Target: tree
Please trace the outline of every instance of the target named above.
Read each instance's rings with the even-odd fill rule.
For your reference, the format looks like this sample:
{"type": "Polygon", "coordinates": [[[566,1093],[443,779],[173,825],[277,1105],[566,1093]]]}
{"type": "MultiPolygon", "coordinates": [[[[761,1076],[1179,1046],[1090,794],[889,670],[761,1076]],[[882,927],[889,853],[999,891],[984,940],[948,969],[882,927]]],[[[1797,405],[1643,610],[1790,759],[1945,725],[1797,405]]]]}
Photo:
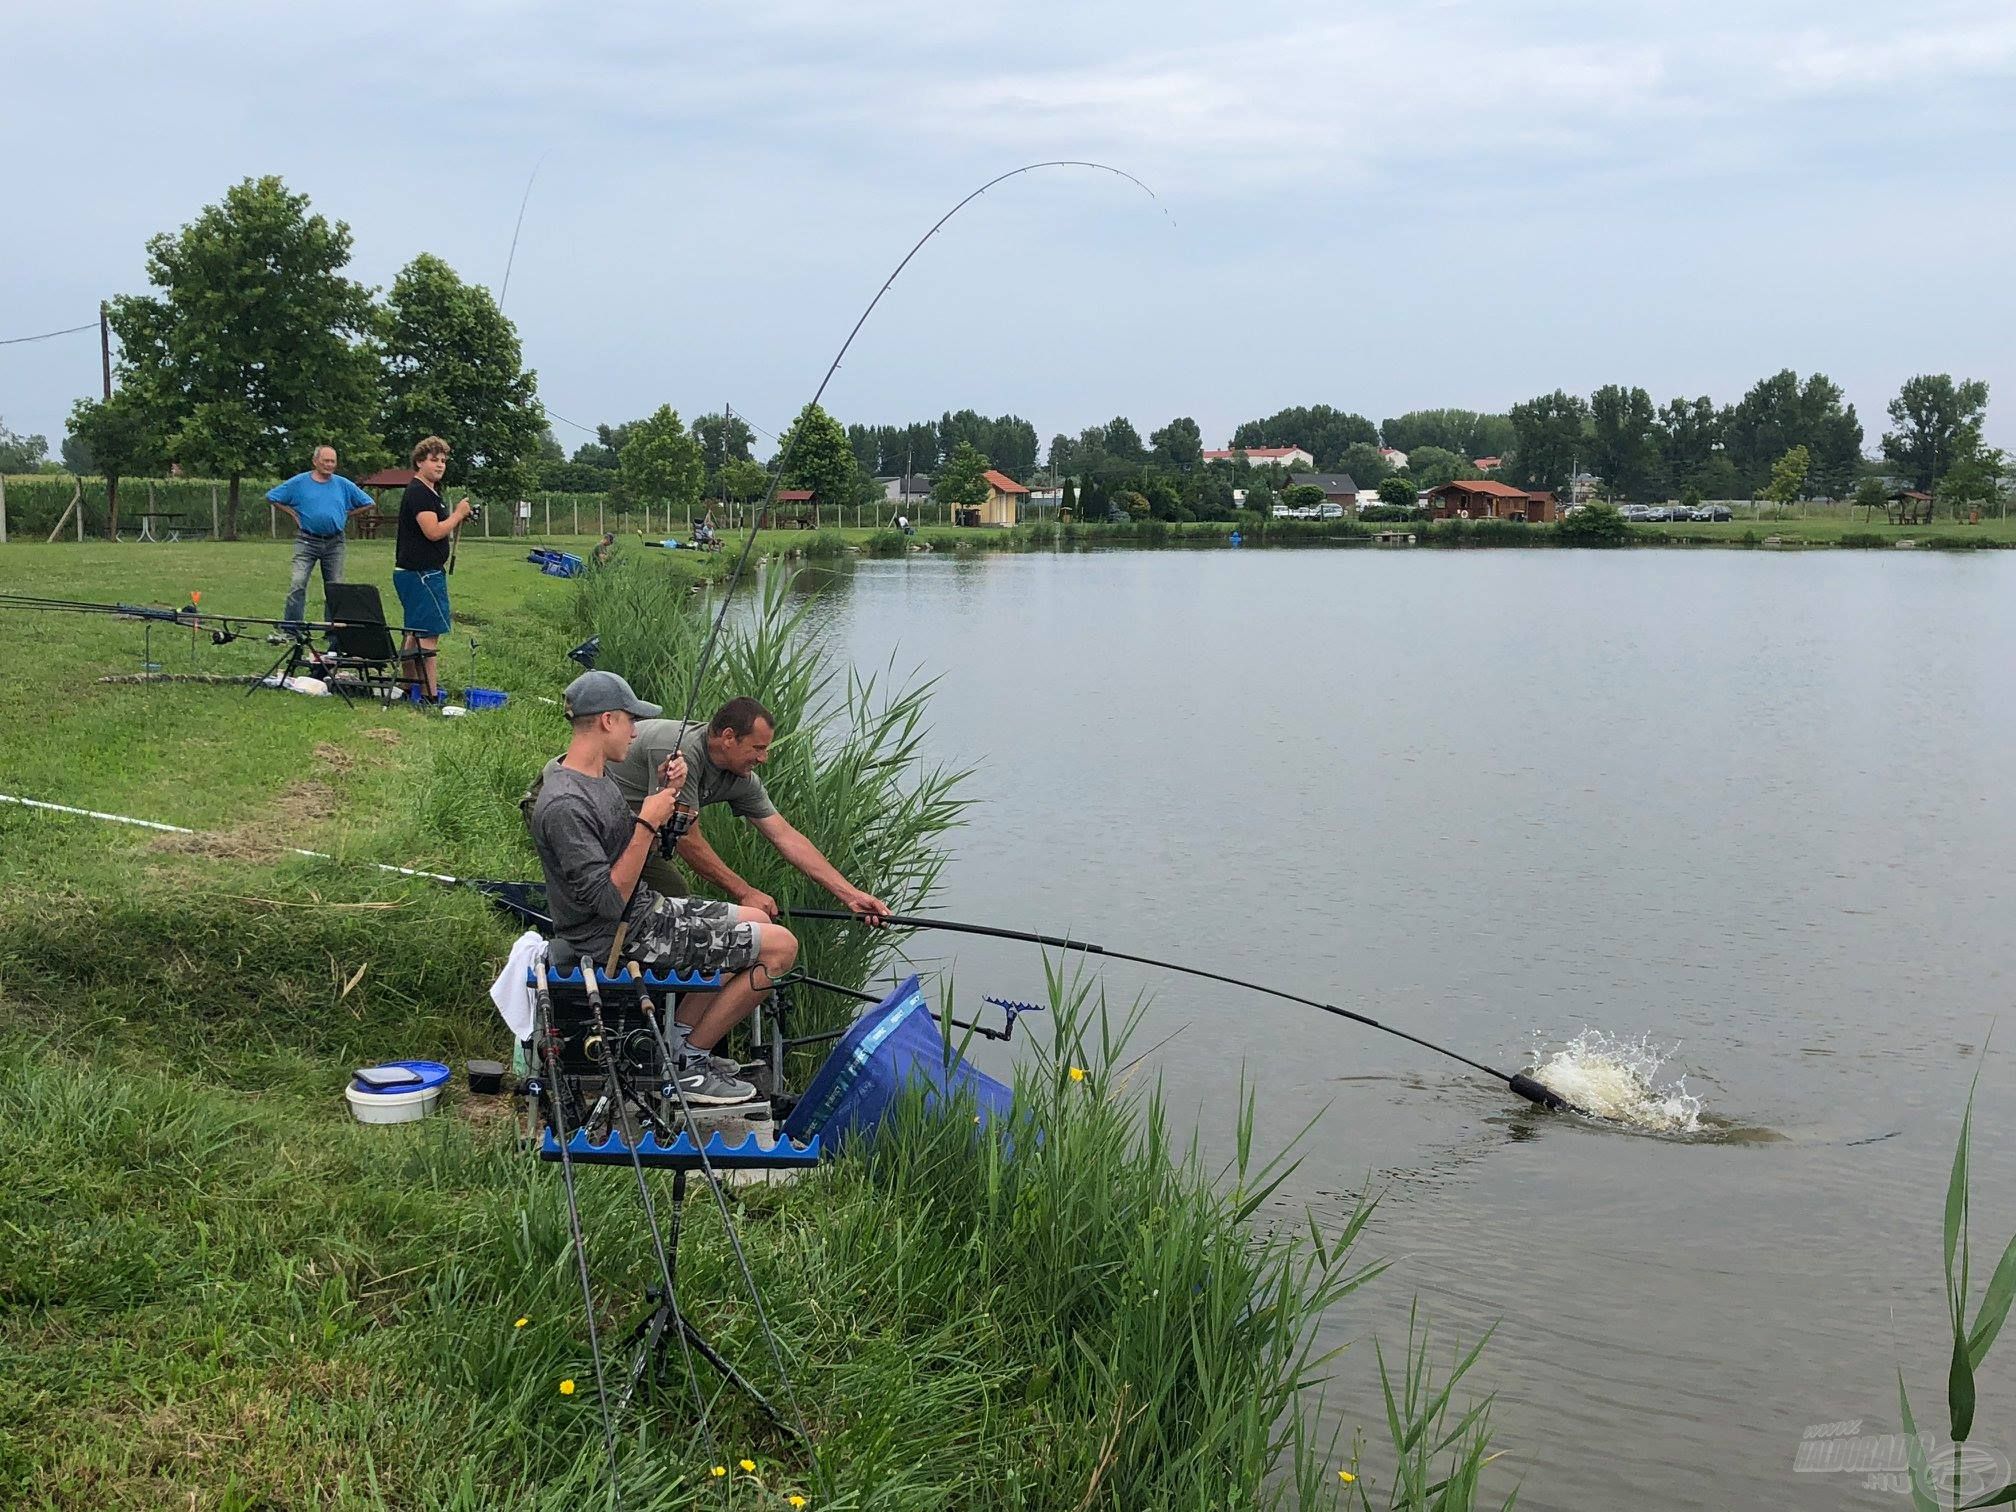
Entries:
{"type": "Polygon", "coordinates": [[[719,469],[714,481],[724,500],[747,502],[762,496],[769,484],[770,474],[761,464],[749,459],[733,459],[719,469]]]}
{"type": "Polygon", "coordinates": [[[372,426],[378,411],[378,365],[370,343],[378,319],[369,290],[342,275],[352,247],[348,225],[308,214],[309,201],[272,176],[241,181],[178,233],[156,235],[147,243],[149,280],[162,294],[118,297],[111,302],[110,324],[121,345],[117,376],[176,461],[229,479],[226,537],[237,537],[241,478],[248,472],[286,472],[305,466],[312,447],[331,443],[355,467],[384,456],[372,426]]]}
{"type": "Polygon", "coordinates": [[[486,288],[464,283],[442,258],[422,253],[399,272],[385,308],[381,430],[401,451],[424,436],[438,435],[451,445],[450,471],[486,497],[514,499],[530,491],[545,429],[544,411],[536,399],[536,374],[523,368],[519,337],[486,288]]]}
{"type": "Polygon", "coordinates": [[[1456,452],[1433,445],[1422,445],[1409,452],[1407,470],[1419,488],[1431,488],[1460,479],[1472,479],[1482,476],[1469,459],[1456,452]]]}
{"type": "Polygon", "coordinates": [[[1185,416],[1175,419],[1151,434],[1150,441],[1156,460],[1183,472],[1187,472],[1202,465],[1202,442],[1201,431],[1195,419],[1185,416]]]}
{"type": "Polygon", "coordinates": [[[815,509],[822,505],[839,509],[856,502],[860,470],[844,429],[822,406],[807,404],[784,435],[779,452],[780,463],[788,457],[783,474],[783,487],[812,491],[815,509]]]}
{"type": "Polygon", "coordinates": [[[1383,422],[1379,430],[1387,446],[1411,454],[1420,447],[1437,447],[1451,451],[1470,461],[1482,456],[1503,455],[1513,450],[1516,436],[1508,416],[1457,409],[1431,409],[1411,412],[1383,422]]]}
{"type": "Polygon", "coordinates": [[[1760,492],[1778,458],[1794,446],[1805,445],[1812,460],[1812,485],[1831,495],[1846,491],[1854,478],[1863,432],[1852,406],[1843,406],[1841,388],[1825,375],[1816,372],[1803,381],[1788,368],[1754,385],[1739,403],[1722,413],[1720,426],[1725,450],[1747,490],[1760,492]]]}
{"type": "Polygon", "coordinates": [[[1411,478],[1404,474],[1395,473],[1382,480],[1378,487],[1378,497],[1383,505],[1411,508],[1417,504],[1419,491],[1411,478]]]}
{"type": "Polygon", "coordinates": [[[1976,447],[1988,400],[1988,384],[1977,380],[1954,381],[1949,374],[1919,375],[1906,381],[1888,407],[1889,417],[1897,429],[1882,436],[1883,455],[1910,475],[1914,488],[1928,489],[1951,468],[1955,461],[1976,447]]]}
{"type": "Polygon", "coordinates": [[[1589,407],[1583,399],[1559,390],[1513,406],[1510,415],[1516,438],[1510,469],[1521,486],[1560,489],[1572,474],[1578,457],[1590,456],[1589,407]]]}
{"type": "Polygon", "coordinates": [[[566,453],[549,423],[542,428],[538,443],[538,459],[540,463],[565,463],[566,453]]]}
{"type": "Polygon", "coordinates": [[[1074,482],[1067,478],[1062,484],[1061,505],[1061,511],[1068,512],[1075,518],[1078,507],[1078,491],[1074,482]]]}
{"type": "Polygon", "coordinates": [[[1374,489],[1394,470],[1374,444],[1359,441],[1347,447],[1338,459],[1336,470],[1348,474],[1362,489],[1374,489]]]}
{"type": "Polygon", "coordinates": [[[1773,465],[1769,480],[1761,491],[1762,496],[1784,509],[1803,496],[1807,477],[1811,464],[1809,449],[1799,444],[1789,449],[1773,465]]]}
{"type": "Polygon", "coordinates": [[[1337,471],[1347,448],[1357,444],[1377,444],[1379,431],[1364,416],[1321,405],[1286,408],[1265,419],[1245,422],[1236,429],[1231,444],[1233,448],[1300,446],[1311,453],[1318,471],[1337,471]]]}
{"type": "Polygon", "coordinates": [[[1060,478],[1066,477],[1074,471],[1076,466],[1076,443],[1069,437],[1061,433],[1052,436],[1047,453],[1047,467],[1053,475],[1060,478]]]}
{"type": "Polygon", "coordinates": [[[675,410],[663,405],[646,419],[632,424],[620,455],[620,482],[626,498],[689,512],[699,500],[705,472],[699,443],[692,438],[675,410]]]}
{"type": "Polygon", "coordinates": [[[163,465],[161,438],[144,408],[122,387],[107,401],[84,399],[74,404],[69,421],[70,439],[65,442],[65,459],[69,459],[73,440],[85,459],[83,468],[72,462],[73,471],[95,470],[105,477],[107,485],[107,539],[116,540],[119,520],[118,489],[120,478],[159,471],[163,465]]]}
{"type": "Polygon", "coordinates": [[[1735,499],[1743,496],[1744,488],[1743,481],[1735,466],[1726,455],[1717,452],[1691,474],[1690,484],[1700,497],[1708,499],[1735,499]]]}
{"type": "Polygon", "coordinates": [[[1122,416],[1111,420],[1103,429],[1103,449],[1106,455],[1124,463],[1137,464],[1146,453],[1138,432],[1126,417],[1122,416]]]}
{"type": "Polygon", "coordinates": [[[752,461],[754,434],[750,426],[738,416],[710,413],[696,418],[692,423],[691,430],[694,438],[700,445],[707,478],[710,484],[714,483],[727,463],[735,461],[752,461]]]}
{"type": "Polygon", "coordinates": [[[13,432],[0,421],[0,474],[32,472],[38,470],[46,457],[48,448],[46,437],[39,435],[25,435],[13,432]]]}
{"type": "Polygon", "coordinates": [[[1264,481],[1255,481],[1246,488],[1243,506],[1245,509],[1265,515],[1270,513],[1276,501],[1276,496],[1264,481]]]}
{"type": "Polygon", "coordinates": [[[1608,481],[1613,492],[1629,500],[1647,498],[1658,469],[1659,454],[1654,406],[1646,390],[1612,384],[1601,387],[1591,397],[1590,408],[1593,436],[1592,470],[1608,481]]]}
{"type": "Polygon", "coordinates": [[[582,443],[573,454],[571,460],[574,464],[602,469],[613,472],[619,464],[619,453],[617,449],[599,441],[582,443]]]}
{"type": "Polygon", "coordinates": [[[990,493],[990,486],[984,475],[990,463],[970,442],[962,440],[957,443],[934,480],[932,494],[933,500],[949,507],[976,506],[986,501],[990,493]]]}
{"type": "Polygon", "coordinates": [[[1556,540],[1562,546],[1612,548],[1628,545],[1630,537],[1629,527],[1615,507],[1597,501],[1561,518],[1556,527],[1556,540]]]}
{"type": "Polygon", "coordinates": [[[1698,488],[1697,475],[1713,454],[1720,441],[1720,416],[1712,400],[1705,395],[1694,399],[1674,398],[1661,407],[1655,419],[1654,440],[1659,455],[1660,481],[1666,490],[1698,488]]]}
{"type": "Polygon", "coordinates": [[[1951,508],[1956,519],[1963,517],[1970,508],[1992,508],[2001,503],[2001,482],[2006,460],[2002,450],[1986,448],[1976,444],[1959,457],[1938,482],[1934,491],[1936,503],[1951,508]]]}
{"type": "Polygon", "coordinates": [[[1290,486],[1282,497],[1282,502],[1292,510],[1315,509],[1327,501],[1327,497],[1322,488],[1308,484],[1296,484],[1290,486]]]}

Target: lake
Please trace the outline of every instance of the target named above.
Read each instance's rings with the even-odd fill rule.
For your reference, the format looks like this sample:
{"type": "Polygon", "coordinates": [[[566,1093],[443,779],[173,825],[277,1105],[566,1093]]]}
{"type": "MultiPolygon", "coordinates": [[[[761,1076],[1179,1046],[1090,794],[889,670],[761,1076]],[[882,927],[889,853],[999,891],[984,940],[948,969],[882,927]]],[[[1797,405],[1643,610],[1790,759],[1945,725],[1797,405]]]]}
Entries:
{"type": "MultiPolygon", "coordinates": [[[[1796,1466],[1809,1428],[1850,1425],[1849,1438],[1897,1432],[1897,1367],[1903,1366],[1921,1426],[1945,1430],[1940,1211],[1961,1110],[1991,1021],[2012,1007],[2016,834],[2016,554],[1234,550],[867,560],[822,577],[814,619],[831,648],[863,667],[943,676],[932,707],[934,753],[979,768],[939,905],[951,917],[1061,933],[1258,980],[1346,1006],[1511,1071],[1589,1027],[1673,1050],[1660,1080],[1684,1077],[1717,1133],[1688,1141],[1627,1134],[1529,1110],[1500,1085],[1389,1037],[1278,1000],[1149,970],[1106,967],[1109,997],[1155,994],[1141,1038],[1179,1113],[1228,1148],[1242,1069],[1258,1090],[1260,1147],[1274,1150],[1315,1116],[1281,1210],[1341,1224],[1361,1193],[1379,1198],[1361,1253],[1395,1266],[1335,1312],[1325,1342],[1343,1345],[1325,1415],[1381,1439],[1372,1335],[1396,1356],[1417,1296],[1443,1349],[1497,1326],[1474,1381],[1497,1396],[1498,1496],[1523,1479],[1522,1508],[1904,1508],[1908,1498],[1857,1471],[1796,1466]]],[[[2001,1047],[1987,1058],[1976,1111],[1976,1289],[2016,1226],[2015,1088],[2001,1047]]],[[[960,1001],[1043,995],[1035,951],[946,935],[916,941],[918,960],[955,968],[960,1001]]],[[[2005,1470],[2016,1449],[2015,1337],[1987,1364],[1976,1436],[2005,1470]]]]}

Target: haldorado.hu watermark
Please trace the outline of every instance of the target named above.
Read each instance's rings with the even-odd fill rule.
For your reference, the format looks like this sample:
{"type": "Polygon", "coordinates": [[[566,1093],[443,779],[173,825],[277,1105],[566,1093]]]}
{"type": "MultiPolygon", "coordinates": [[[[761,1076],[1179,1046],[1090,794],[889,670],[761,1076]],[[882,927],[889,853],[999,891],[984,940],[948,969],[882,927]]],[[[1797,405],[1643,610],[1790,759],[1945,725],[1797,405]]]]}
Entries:
{"type": "MultiPolygon", "coordinates": [[[[1864,1434],[1862,1419],[1810,1425],[1803,1433],[1793,1465],[1794,1473],[1830,1473],[1858,1475],[1863,1488],[1909,1495],[1912,1436],[1900,1433],[1864,1434]]],[[[1977,1444],[1951,1444],[1932,1433],[1920,1431],[1915,1437],[1923,1452],[1926,1485],[1943,1493],[1957,1489],[1962,1501],[1996,1490],[2010,1482],[2010,1460],[2001,1453],[1977,1444]]]]}

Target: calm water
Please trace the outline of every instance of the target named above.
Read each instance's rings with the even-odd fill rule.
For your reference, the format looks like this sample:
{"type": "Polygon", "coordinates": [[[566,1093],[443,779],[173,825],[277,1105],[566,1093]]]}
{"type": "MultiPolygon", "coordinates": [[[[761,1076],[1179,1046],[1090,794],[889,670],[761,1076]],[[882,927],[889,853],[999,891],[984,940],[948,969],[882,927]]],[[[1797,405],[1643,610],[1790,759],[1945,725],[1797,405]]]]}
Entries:
{"type": "MultiPolygon", "coordinates": [[[[1404,1044],[1274,1000],[1109,966],[1109,993],[1156,993],[1144,1039],[1179,1108],[1216,1137],[1229,1132],[1241,1062],[1260,1083],[1263,1143],[1274,1148],[1319,1111],[1290,1204],[1340,1223],[1360,1192],[1380,1196],[1363,1253],[1398,1263],[1330,1320],[1329,1342],[1349,1343],[1327,1405],[1341,1425],[1378,1422],[1371,1336],[1395,1351],[1416,1294],[1446,1343],[1498,1326],[1476,1381],[1498,1395],[1498,1440],[1528,1508],[1907,1508],[1908,1499],[1852,1473],[1794,1472],[1806,1428],[1860,1419],[1868,1435],[1896,1431],[1896,1367],[1910,1375],[1921,1422],[1943,1426],[1939,1210],[1960,1108],[1992,1018],[2009,1044],[2016,857],[2016,555],[1236,551],[865,562],[834,577],[816,612],[830,642],[863,665],[945,675],[933,708],[937,754],[979,767],[977,808],[946,874],[945,912],[1194,962],[1339,1002],[1510,1069],[1587,1027],[1679,1046],[1670,1066],[1731,1133],[1719,1142],[1673,1143],[1530,1114],[1503,1089],[1404,1044]]],[[[1976,1267],[1983,1277],[2016,1224],[2015,1080],[2003,1049],[1987,1058],[1977,1113],[1976,1267]]],[[[961,994],[1041,995],[1034,953],[945,936],[918,945],[955,969],[961,994]]],[[[1990,1362],[1977,1439],[2016,1456],[2015,1338],[1990,1362]]]]}

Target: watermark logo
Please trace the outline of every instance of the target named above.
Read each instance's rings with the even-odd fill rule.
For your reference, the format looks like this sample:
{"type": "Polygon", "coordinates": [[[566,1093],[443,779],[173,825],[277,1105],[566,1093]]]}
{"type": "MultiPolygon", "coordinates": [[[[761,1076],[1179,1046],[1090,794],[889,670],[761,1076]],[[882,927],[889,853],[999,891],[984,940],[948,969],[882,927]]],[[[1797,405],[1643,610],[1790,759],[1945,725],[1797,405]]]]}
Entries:
{"type": "MultiPolygon", "coordinates": [[[[1803,1433],[1793,1465],[1794,1473],[1830,1473],[1859,1475],[1862,1488],[1910,1495],[1913,1436],[1900,1433],[1864,1434],[1862,1419],[1811,1425],[1803,1433]]],[[[2010,1481],[2010,1460],[1996,1451],[1976,1444],[1950,1444],[1931,1433],[1921,1432],[1914,1437],[1923,1456],[1926,1486],[1945,1492],[1957,1490],[1962,1502],[2001,1488],[2010,1481]]]]}

